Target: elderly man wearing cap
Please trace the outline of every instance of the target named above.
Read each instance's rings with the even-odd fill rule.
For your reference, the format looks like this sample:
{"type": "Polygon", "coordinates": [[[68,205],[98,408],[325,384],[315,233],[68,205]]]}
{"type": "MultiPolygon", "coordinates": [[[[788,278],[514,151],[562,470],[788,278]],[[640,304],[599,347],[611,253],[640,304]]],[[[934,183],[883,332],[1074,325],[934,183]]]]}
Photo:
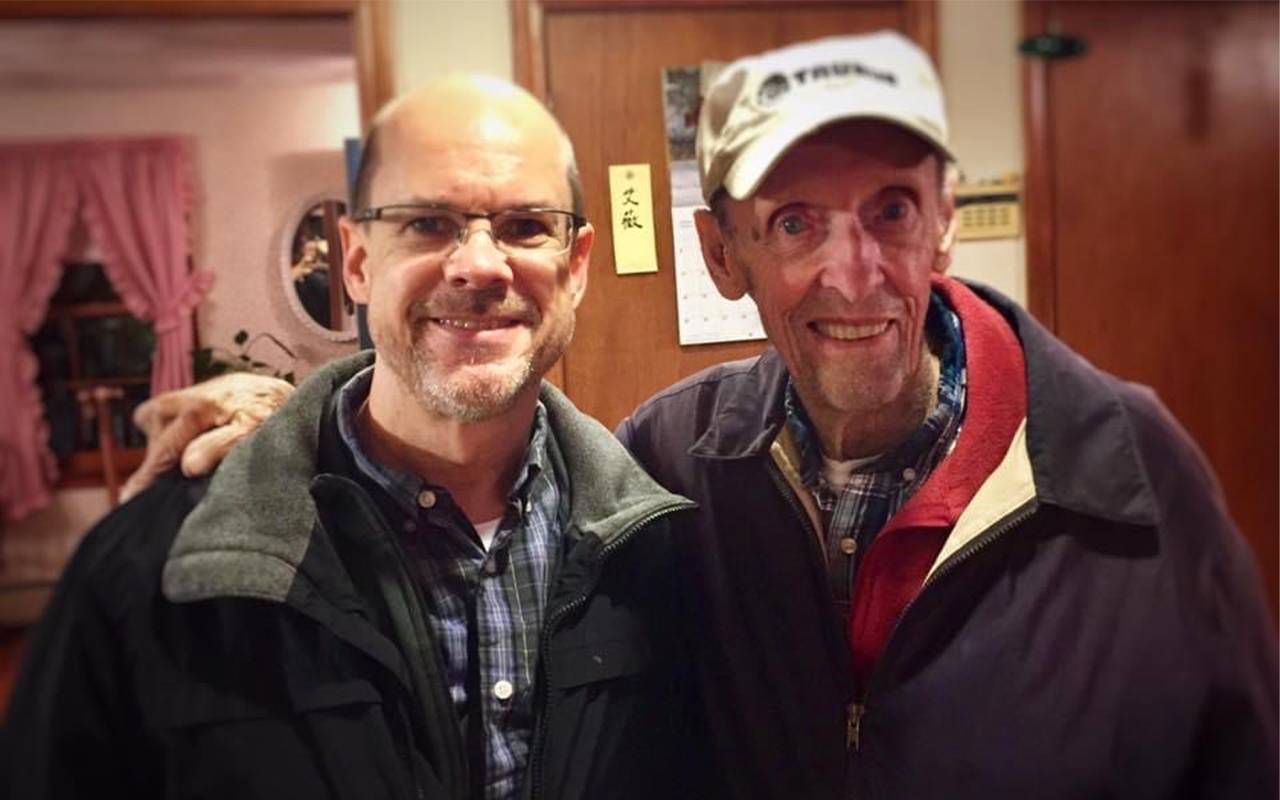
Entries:
{"type": "Polygon", "coordinates": [[[1091,368],[1008,300],[992,291],[944,277],[953,207],[943,183],[949,152],[941,91],[930,60],[907,40],[889,33],[805,43],[734,62],[709,89],[699,123],[698,150],[707,209],[696,219],[707,267],[725,297],[753,297],[772,345],[760,358],[710,368],[643,404],[617,431],[622,441],[662,484],[700,503],[674,565],[693,595],[694,650],[713,757],[727,795],[743,798],[1276,796],[1276,645],[1256,570],[1201,455],[1151,393],[1091,368]]]}
{"type": "Polygon", "coordinates": [[[701,506],[679,566],[691,578],[702,692],[724,778],[738,797],[1276,797],[1276,648],[1256,569],[1200,453],[1150,392],[1096,371],[1004,297],[945,277],[952,206],[942,178],[949,154],[941,88],[925,54],[895,33],[811,42],[735,62],[711,86],[701,113],[697,144],[706,209],[696,219],[707,267],[723,296],[754,298],[772,347],[757,359],[715,367],[681,382],[644,404],[618,429],[621,440],[660,482],[701,506]]]}

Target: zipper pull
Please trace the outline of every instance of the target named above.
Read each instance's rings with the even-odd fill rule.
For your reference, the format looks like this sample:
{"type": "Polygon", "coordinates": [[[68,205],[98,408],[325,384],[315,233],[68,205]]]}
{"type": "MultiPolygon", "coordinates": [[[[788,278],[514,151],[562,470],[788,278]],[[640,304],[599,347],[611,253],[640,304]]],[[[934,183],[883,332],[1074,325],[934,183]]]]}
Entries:
{"type": "Polygon", "coordinates": [[[847,749],[855,752],[859,749],[861,720],[865,712],[865,706],[855,702],[848,705],[847,712],[846,743],[847,749]]]}

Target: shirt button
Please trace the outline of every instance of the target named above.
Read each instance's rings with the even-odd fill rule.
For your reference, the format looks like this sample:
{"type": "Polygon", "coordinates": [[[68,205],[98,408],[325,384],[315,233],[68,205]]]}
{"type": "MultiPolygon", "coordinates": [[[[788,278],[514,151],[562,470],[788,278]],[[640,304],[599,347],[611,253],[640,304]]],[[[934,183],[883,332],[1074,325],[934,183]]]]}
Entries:
{"type": "Polygon", "coordinates": [[[845,537],[840,540],[839,545],[841,552],[849,556],[853,555],[856,551],[857,547],[857,543],[853,538],[845,537]]]}
{"type": "Polygon", "coordinates": [[[483,567],[484,572],[490,576],[495,575],[498,571],[498,567],[496,561],[491,558],[486,560],[483,567]]]}
{"type": "Polygon", "coordinates": [[[437,499],[435,493],[429,490],[422,490],[417,496],[417,501],[420,507],[427,509],[434,507],[437,499]]]}
{"type": "Polygon", "coordinates": [[[507,701],[514,695],[514,688],[511,682],[506,680],[500,680],[493,684],[492,690],[494,697],[500,701],[507,701]]]}
{"type": "Polygon", "coordinates": [[[911,481],[915,480],[917,473],[913,468],[908,467],[903,470],[901,474],[904,481],[911,481]]]}

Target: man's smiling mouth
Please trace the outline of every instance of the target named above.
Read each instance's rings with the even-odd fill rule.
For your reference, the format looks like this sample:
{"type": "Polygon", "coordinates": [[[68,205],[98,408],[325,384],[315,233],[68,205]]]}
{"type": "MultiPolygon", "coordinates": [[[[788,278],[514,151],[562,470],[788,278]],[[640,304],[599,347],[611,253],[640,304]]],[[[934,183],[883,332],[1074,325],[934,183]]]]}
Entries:
{"type": "Polygon", "coordinates": [[[817,333],[828,338],[845,341],[854,341],[874,337],[886,331],[891,323],[887,321],[865,324],[856,324],[818,321],[814,321],[808,324],[817,333]]]}
{"type": "Polygon", "coordinates": [[[431,317],[432,322],[443,327],[467,331],[479,331],[492,330],[512,327],[517,324],[516,320],[509,318],[465,318],[443,317],[431,317]]]}

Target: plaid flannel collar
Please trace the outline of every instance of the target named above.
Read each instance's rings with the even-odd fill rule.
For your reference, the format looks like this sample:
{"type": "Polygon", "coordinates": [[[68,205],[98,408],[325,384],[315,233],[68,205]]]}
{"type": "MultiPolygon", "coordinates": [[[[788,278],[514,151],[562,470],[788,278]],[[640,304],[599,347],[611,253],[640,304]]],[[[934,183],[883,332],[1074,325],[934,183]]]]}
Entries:
{"type": "MultiPolygon", "coordinates": [[[[340,436],[350,451],[359,470],[384,490],[407,514],[417,514],[417,496],[426,488],[437,489],[441,488],[428,483],[417,475],[382,464],[372,458],[359,439],[356,422],[359,410],[369,395],[375,365],[371,365],[358,373],[339,389],[337,419],[340,436]]],[[[523,503],[526,499],[535,478],[547,469],[549,428],[546,409],[540,400],[536,410],[528,447],[508,498],[523,503]]]]}

